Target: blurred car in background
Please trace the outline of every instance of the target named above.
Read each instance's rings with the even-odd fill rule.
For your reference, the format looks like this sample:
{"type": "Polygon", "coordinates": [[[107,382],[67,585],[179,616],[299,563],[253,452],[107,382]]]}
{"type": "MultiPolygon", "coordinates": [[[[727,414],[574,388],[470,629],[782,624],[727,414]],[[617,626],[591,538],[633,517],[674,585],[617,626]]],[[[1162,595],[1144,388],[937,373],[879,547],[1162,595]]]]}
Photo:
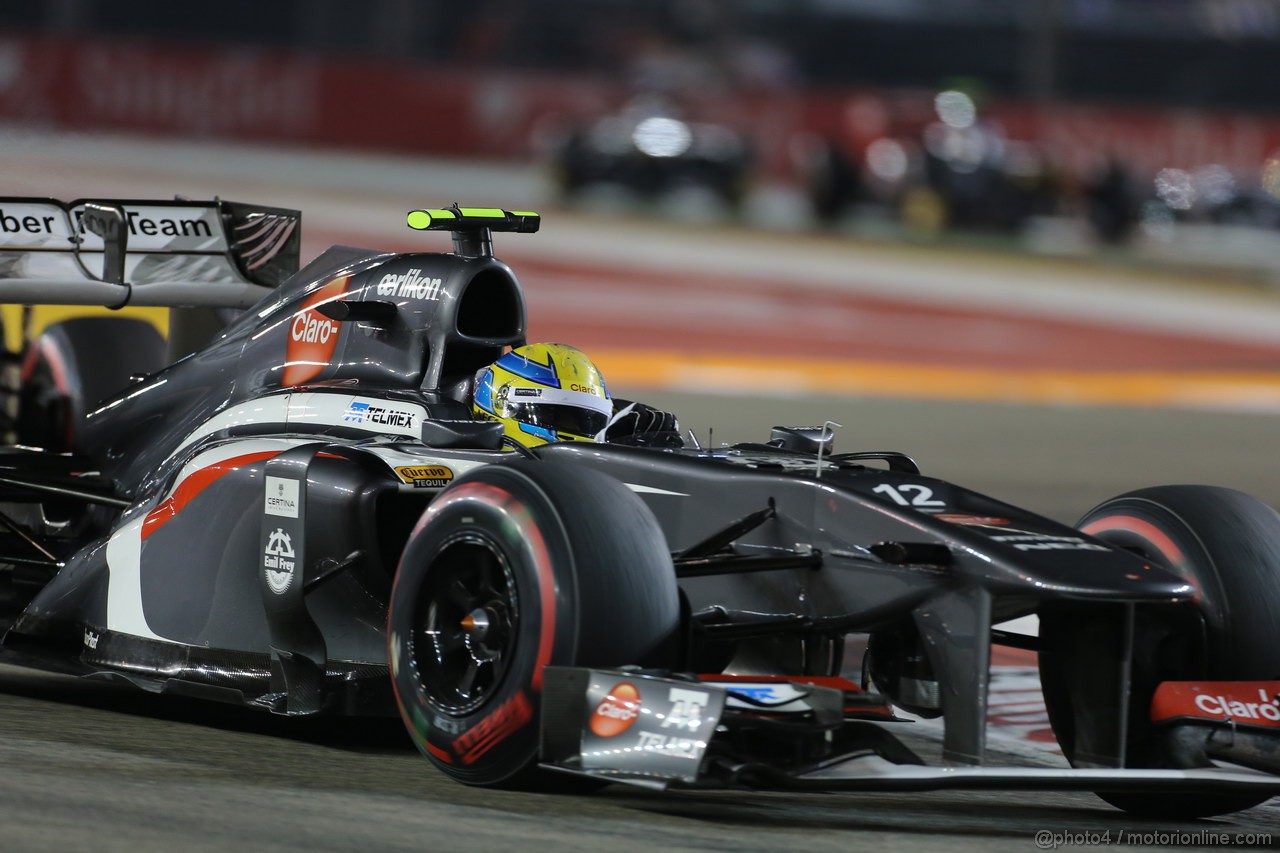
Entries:
{"type": "Polygon", "coordinates": [[[556,185],[565,201],[573,202],[596,190],[620,190],[640,200],[655,201],[671,195],[700,191],[733,212],[741,206],[749,180],[751,163],[748,141],[735,130],[719,124],[687,120],[673,100],[658,96],[637,96],[618,111],[589,124],[571,128],[553,154],[556,185]]]}
{"type": "Polygon", "coordinates": [[[798,166],[815,218],[828,226],[850,218],[873,217],[895,221],[914,234],[936,234],[947,228],[1018,235],[1032,217],[1055,215],[1062,209],[1060,184],[1053,165],[1042,146],[1032,141],[1009,139],[998,122],[981,118],[975,100],[962,90],[948,89],[936,94],[929,122],[903,118],[886,124],[885,133],[861,145],[830,137],[816,141],[802,153],[798,166]]]}

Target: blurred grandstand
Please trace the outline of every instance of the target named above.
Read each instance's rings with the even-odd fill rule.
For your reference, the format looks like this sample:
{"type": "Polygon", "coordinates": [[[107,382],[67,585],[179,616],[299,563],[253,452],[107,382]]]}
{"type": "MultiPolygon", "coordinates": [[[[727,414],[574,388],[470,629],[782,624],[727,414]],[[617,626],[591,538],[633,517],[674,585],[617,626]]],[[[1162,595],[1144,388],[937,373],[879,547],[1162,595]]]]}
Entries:
{"type": "Polygon", "coordinates": [[[463,4],[424,0],[228,0],[197,6],[130,0],[34,0],[0,5],[0,122],[69,131],[115,131],[486,159],[557,166],[566,192],[592,182],[677,193],[700,187],[736,216],[792,227],[821,224],[864,235],[932,239],[956,233],[995,234],[1038,250],[1070,254],[1115,245],[1144,257],[1280,273],[1280,106],[1270,74],[1280,50],[1280,0],[654,0],[641,4],[619,0],[478,0],[463,4]]]}

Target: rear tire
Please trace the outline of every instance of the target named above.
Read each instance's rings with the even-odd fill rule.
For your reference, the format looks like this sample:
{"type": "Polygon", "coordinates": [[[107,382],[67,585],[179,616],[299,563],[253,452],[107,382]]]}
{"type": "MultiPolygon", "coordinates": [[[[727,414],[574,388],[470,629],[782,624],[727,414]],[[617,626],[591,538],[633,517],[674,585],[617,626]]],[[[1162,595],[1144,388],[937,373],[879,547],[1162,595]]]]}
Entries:
{"type": "Polygon", "coordinates": [[[402,717],[415,743],[431,763],[454,780],[478,786],[522,787],[554,780],[536,770],[543,666],[552,665],[611,667],[633,664],[656,666],[669,664],[681,612],[674,572],[662,531],[646,506],[617,480],[582,466],[536,461],[482,467],[461,478],[431,502],[404,549],[391,597],[388,635],[394,687],[402,717]]]}
{"type": "Polygon", "coordinates": [[[64,452],[82,449],[77,444],[79,428],[87,414],[96,409],[101,402],[127,388],[131,383],[131,376],[156,372],[167,364],[165,341],[151,323],[139,319],[120,317],[83,317],[52,324],[29,346],[23,360],[17,431],[18,443],[64,452]]]}
{"type": "MultiPolygon", "coordinates": [[[[1241,491],[1207,486],[1165,486],[1134,491],[1105,502],[1088,513],[1077,526],[1087,534],[1135,552],[1185,578],[1201,592],[1194,611],[1184,607],[1150,606],[1137,608],[1126,766],[1167,768],[1175,764],[1159,745],[1149,711],[1155,688],[1166,680],[1270,680],[1280,676],[1280,513],[1241,491]]],[[[1073,707],[1090,700],[1065,686],[1082,683],[1079,667],[1088,668],[1095,652],[1091,645],[1106,632],[1091,629],[1086,613],[1066,608],[1041,615],[1041,677],[1052,726],[1068,759],[1074,763],[1074,743],[1090,734],[1077,730],[1078,721],[1090,719],[1088,707],[1073,707]]],[[[1195,795],[1100,792],[1105,801],[1134,814],[1165,818],[1206,817],[1250,808],[1271,798],[1252,794],[1195,795]]]]}

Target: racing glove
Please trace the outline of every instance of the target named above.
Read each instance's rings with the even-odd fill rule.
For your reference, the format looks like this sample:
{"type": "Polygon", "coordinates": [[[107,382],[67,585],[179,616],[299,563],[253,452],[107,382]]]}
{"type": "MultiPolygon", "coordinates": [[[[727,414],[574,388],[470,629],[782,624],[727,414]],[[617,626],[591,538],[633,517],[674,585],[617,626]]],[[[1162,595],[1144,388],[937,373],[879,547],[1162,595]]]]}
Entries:
{"type": "Polygon", "coordinates": [[[641,403],[614,398],[615,409],[614,414],[602,433],[605,442],[633,446],[664,448],[678,448],[684,446],[679,423],[674,413],[664,411],[641,403]]]}

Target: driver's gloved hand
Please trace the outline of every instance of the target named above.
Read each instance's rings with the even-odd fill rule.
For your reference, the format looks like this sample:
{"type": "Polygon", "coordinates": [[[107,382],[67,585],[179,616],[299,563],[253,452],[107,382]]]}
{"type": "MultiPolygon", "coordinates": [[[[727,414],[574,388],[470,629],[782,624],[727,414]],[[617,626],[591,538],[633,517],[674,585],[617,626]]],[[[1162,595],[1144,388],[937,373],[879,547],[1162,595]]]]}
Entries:
{"type": "Polygon", "coordinates": [[[684,446],[678,420],[674,414],[644,404],[615,398],[615,413],[604,433],[604,440],[609,443],[636,446],[664,448],[678,448],[684,446]]]}

